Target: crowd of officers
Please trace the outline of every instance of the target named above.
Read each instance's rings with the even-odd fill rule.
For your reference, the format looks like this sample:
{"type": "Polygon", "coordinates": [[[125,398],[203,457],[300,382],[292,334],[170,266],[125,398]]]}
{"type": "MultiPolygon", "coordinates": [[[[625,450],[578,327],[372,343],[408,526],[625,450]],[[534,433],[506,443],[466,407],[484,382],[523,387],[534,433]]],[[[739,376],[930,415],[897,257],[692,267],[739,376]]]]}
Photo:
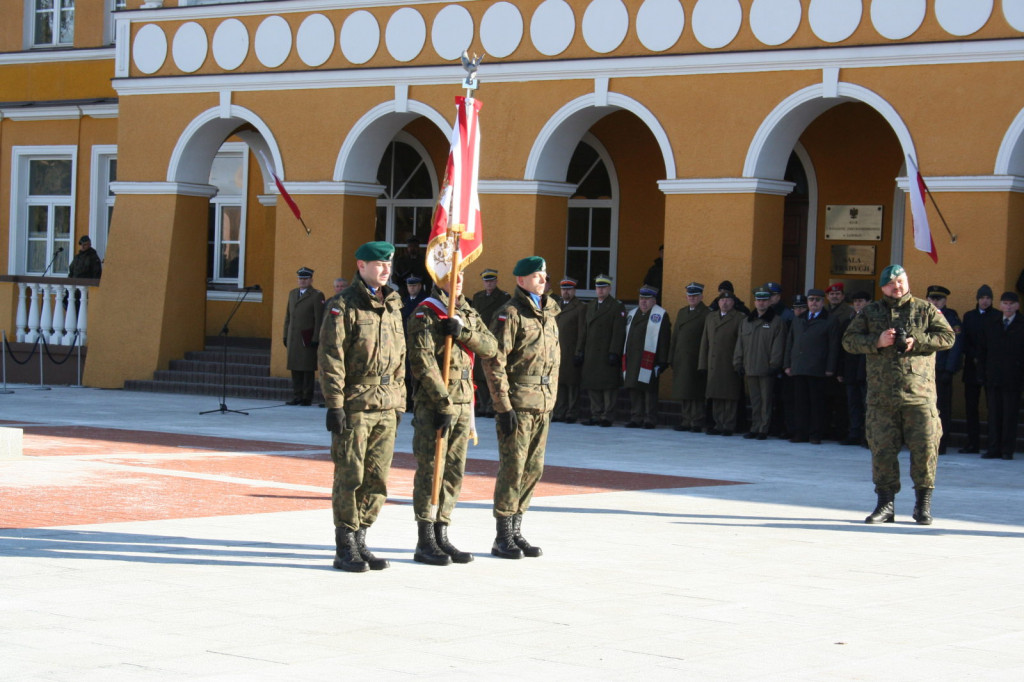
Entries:
{"type": "MultiPolygon", "coordinates": [[[[494,492],[495,556],[516,559],[543,553],[521,535],[522,519],[542,472],[549,423],[579,421],[582,392],[590,399],[586,425],[612,427],[621,388],[629,394],[629,428],[655,429],[659,421],[659,379],[671,368],[671,396],[682,408],[674,429],[731,437],[746,422],[745,439],[785,438],[794,443],[820,444],[825,438],[870,447],[878,504],[867,523],[891,522],[900,480],[896,455],[905,443],[910,448],[917,523],[929,524],[936,455],[945,450],[954,376],[963,366],[969,440],[961,452],[980,452],[978,404],[984,386],[989,410],[988,458],[1012,459],[1024,369],[1024,319],[1017,319],[1018,299],[1012,291],[1001,296],[1001,316],[991,313],[992,291],[985,285],[978,290],[978,306],[963,319],[945,305],[949,290],[929,286],[927,302],[910,296],[908,276],[899,264],[887,267],[880,278],[883,298],[875,302],[866,290],[847,296],[842,282],[794,296],[787,307],[780,284],[769,282],[753,291],[753,311],[738,298],[730,281],[723,281],[709,305],[701,283],[690,282],[674,323],[658,302],[659,288],[644,283],[633,310],[611,295],[612,278],[604,274],[594,278],[595,299],[584,302],[576,297],[577,280],[563,277],[555,294],[543,258],[533,256],[516,262],[512,294],[499,288],[496,269],[481,272],[482,288],[470,300],[463,296],[464,274],[459,272],[453,308],[443,287],[427,288],[417,243],[398,259],[388,242],[369,242],[356,250],[357,276],[328,300],[308,285],[313,272],[303,267],[284,328],[290,368],[293,347],[310,348],[316,354],[336,475],[332,493],[337,550],[334,567],[357,572],[389,566],[367,549],[365,536],[384,504],[396,430],[404,412],[413,410],[415,473],[413,507],[418,529],[415,561],[433,565],[470,562],[474,556],[453,546],[447,532],[461,488],[467,448],[477,417],[494,417],[500,463],[494,492]],[[295,308],[306,298],[322,310],[297,329],[295,308]]],[[[297,404],[310,404],[308,363],[294,370],[297,404]]]]}

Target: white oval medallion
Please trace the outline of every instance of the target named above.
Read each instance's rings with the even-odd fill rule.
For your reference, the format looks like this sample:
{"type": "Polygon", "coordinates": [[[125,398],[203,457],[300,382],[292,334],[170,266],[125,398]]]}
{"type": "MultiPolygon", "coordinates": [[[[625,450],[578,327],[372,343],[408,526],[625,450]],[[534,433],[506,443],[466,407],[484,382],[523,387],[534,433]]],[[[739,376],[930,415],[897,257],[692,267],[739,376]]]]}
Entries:
{"type": "Polygon", "coordinates": [[[983,27],[991,15],[993,7],[993,0],[935,0],[934,11],[941,26],[949,33],[956,36],[965,36],[973,34],[983,27]]]}
{"type": "Polygon", "coordinates": [[[249,50],[249,36],[246,27],[240,20],[232,18],[224,21],[217,27],[212,41],[213,55],[216,62],[222,69],[230,71],[239,67],[245,59],[249,50]]]}
{"type": "Polygon", "coordinates": [[[408,7],[400,9],[393,14],[389,20],[385,32],[385,44],[392,57],[398,61],[403,62],[410,61],[420,54],[425,44],[426,36],[426,27],[424,19],[418,11],[408,7]]]}
{"type": "Polygon", "coordinates": [[[531,19],[530,32],[531,40],[538,51],[547,56],[557,55],[564,51],[570,44],[575,34],[575,19],[572,8],[563,0],[545,0],[535,11],[531,19]]]}
{"type": "Polygon", "coordinates": [[[773,46],[780,45],[790,40],[798,29],[802,15],[802,6],[799,0],[754,0],[749,13],[749,25],[756,38],[763,44],[773,46]]]}
{"type": "Polygon", "coordinates": [[[314,67],[319,66],[327,61],[333,51],[335,42],[333,25],[327,17],[321,14],[311,14],[302,21],[297,33],[296,46],[299,57],[306,65],[314,67]]]}
{"type": "Polygon", "coordinates": [[[835,43],[847,39],[857,28],[862,18],[862,0],[812,0],[808,13],[809,22],[812,30],[817,37],[826,42],[835,43]]]}
{"type": "Polygon", "coordinates": [[[435,17],[431,31],[431,43],[436,53],[442,58],[448,60],[458,59],[471,43],[473,38],[474,26],[473,19],[468,10],[459,5],[449,5],[441,10],[435,17]]]}
{"type": "Polygon", "coordinates": [[[153,74],[161,68],[167,56],[167,39],[163,29],[156,25],[150,24],[144,26],[137,32],[132,44],[132,58],[137,68],[144,74],[153,74]]]}
{"type": "Polygon", "coordinates": [[[645,47],[652,51],[663,51],[672,47],[680,38],[685,26],[685,12],[678,0],[645,0],[637,13],[635,30],[638,38],[645,47]]]}
{"type": "Polygon", "coordinates": [[[717,49],[728,45],[737,35],[742,23],[742,9],[738,0],[699,0],[693,10],[691,23],[696,39],[705,47],[712,49],[717,49]]]}
{"type": "Polygon", "coordinates": [[[909,37],[920,27],[924,19],[927,7],[926,0],[872,0],[870,11],[870,16],[873,26],[880,35],[891,40],[899,40],[909,37]]]}
{"type": "Polygon", "coordinates": [[[524,24],[522,16],[518,8],[510,2],[498,2],[487,9],[481,21],[480,32],[481,43],[487,55],[496,58],[503,58],[513,53],[517,48],[522,40],[524,29],[524,24]]]}
{"type": "Polygon", "coordinates": [[[266,18],[262,21],[257,30],[254,41],[255,53],[261,64],[269,68],[275,68],[281,65],[287,58],[290,53],[292,45],[292,35],[290,26],[285,19],[277,15],[273,15],[266,18]]]}
{"type": "Polygon", "coordinates": [[[629,25],[629,14],[621,0],[593,0],[585,11],[582,23],[582,29],[584,40],[591,49],[599,53],[607,53],[617,48],[623,41],[628,31],[629,25]]]}
{"type": "Polygon", "coordinates": [[[179,27],[172,42],[172,57],[177,67],[182,71],[188,73],[193,73],[201,67],[207,56],[209,44],[204,30],[197,22],[187,22],[179,27]]]}

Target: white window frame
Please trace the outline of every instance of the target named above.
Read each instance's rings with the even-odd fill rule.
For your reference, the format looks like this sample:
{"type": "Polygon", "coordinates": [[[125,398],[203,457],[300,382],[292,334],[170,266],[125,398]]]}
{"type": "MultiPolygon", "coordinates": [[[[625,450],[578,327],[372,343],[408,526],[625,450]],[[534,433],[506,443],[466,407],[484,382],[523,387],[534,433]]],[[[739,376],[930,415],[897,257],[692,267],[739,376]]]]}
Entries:
{"type": "Polygon", "coordinates": [[[214,277],[208,282],[212,285],[236,285],[239,289],[243,286],[245,275],[246,232],[247,222],[249,148],[247,144],[242,142],[223,143],[218,150],[216,157],[240,155],[242,164],[242,194],[235,196],[223,196],[219,194],[211,198],[210,203],[215,207],[214,245],[213,250],[214,258],[219,253],[221,242],[220,238],[221,208],[225,206],[240,206],[240,219],[238,240],[239,252],[238,274],[236,278],[229,278],[217,277],[218,261],[213,261],[214,277]]]}
{"type": "Polygon", "coordinates": [[[104,44],[111,45],[115,43],[116,31],[115,25],[116,23],[116,12],[127,9],[127,0],[103,0],[104,4],[104,37],[103,35],[104,44]]]}
{"type": "Polygon", "coordinates": [[[51,10],[55,17],[53,40],[48,43],[35,43],[35,30],[37,14],[37,0],[24,0],[24,14],[25,44],[27,48],[69,48],[73,46],[74,38],[74,20],[72,24],[72,42],[64,43],[60,42],[60,14],[63,10],[62,3],[70,1],[73,5],[76,0],[53,0],[54,6],[51,10]]]}
{"type": "Polygon", "coordinates": [[[385,241],[395,243],[394,224],[396,207],[407,207],[426,208],[431,211],[436,207],[438,192],[438,183],[435,169],[430,156],[425,147],[413,136],[403,131],[399,131],[390,142],[397,142],[409,145],[418,153],[429,175],[431,186],[431,197],[422,199],[402,199],[386,198],[382,196],[377,199],[376,206],[386,208],[385,235],[385,241]]]}
{"type": "MultiPolygon", "coordinates": [[[[596,297],[596,290],[592,288],[593,284],[593,277],[599,274],[608,274],[612,279],[611,295],[617,296],[617,250],[619,226],[619,199],[620,193],[616,170],[610,155],[597,138],[588,132],[582,136],[581,141],[592,147],[596,152],[606,168],[611,186],[612,195],[610,199],[574,199],[570,197],[568,201],[568,209],[579,208],[610,208],[609,263],[609,273],[591,273],[591,282],[581,282],[581,286],[577,290],[577,295],[587,297],[596,297]]],[[[566,263],[569,249],[567,223],[566,228],[566,263]]]]}
{"type": "MultiPolygon", "coordinates": [[[[72,243],[68,251],[68,262],[73,258],[76,213],[77,167],[78,148],[74,145],[48,145],[44,146],[12,146],[10,218],[8,272],[12,274],[25,275],[41,275],[42,273],[29,273],[27,269],[28,241],[27,229],[28,211],[29,162],[33,160],[47,160],[58,159],[71,161],[71,193],[66,200],[52,201],[51,205],[68,205],[70,209],[69,239],[72,243]]],[[[48,272],[46,276],[67,276],[67,272],[48,272]]],[[[53,235],[48,233],[48,243],[52,245],[53,235]]],[[[53,248],[48,248],[48,252],[52,252],[53,248]]]]}
{"type": "Polygon", "coordinates": [[[109,169],[110,161],[117,159],[117,145],[95,145],[91,148],[90,171],[90,207],[89,234],[93,247],[104,260],[110,226],[109,221],[110,210],[115,204],[116,197],[110,192],[109,169]]]}

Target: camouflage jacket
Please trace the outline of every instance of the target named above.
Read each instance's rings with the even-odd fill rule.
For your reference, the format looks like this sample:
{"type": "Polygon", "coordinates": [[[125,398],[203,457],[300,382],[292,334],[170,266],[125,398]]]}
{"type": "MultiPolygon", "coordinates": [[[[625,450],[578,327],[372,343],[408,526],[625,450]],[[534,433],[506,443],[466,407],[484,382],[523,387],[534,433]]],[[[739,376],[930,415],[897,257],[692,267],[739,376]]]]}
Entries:
{"type": "MultiPolygon", "coordinates": [[[[414,398],[417,402],[428,401],[438,412],[447,412],[453,404],[467,404],[472,401],[474,390],[472,376],[473,361],[470,352],[476,355],[476,362],[494,355],[497,350],[497,341],[484,324],[479,314],[469,305],[463,296],[459,296],[456,305],[456,313],[463,323],[463,329],[451,346],[449,380],[445,387],[442,375],[442,367],[446,335],[442,334],[441,319],[430,304],[424,301],[415,308],[408,322],[407,342],[411,373],[419,381],[414,398]]],[[[448,295],[435,286],[430,296],[442,304],[447,318],[448,295]]]]}
{"type": "Polygon", "coordinates": [[[885,297],[866,306],[861,313],[852,319],[842,338],[843,348],[850,353],[865,354],[869,403],[889,405],[916,404],[935,404],[936,390],[934,378],[935,352],[951,348],[956,336],[943,315],[931,303],[914,297],[908,293],[899,300],[885,297]],[[896,327],[906,328],[908,338],[914,338],[913,349],[900,356],[895,347],[877,348],[878,338],[883,331],[896,327]]]}
{"type": "Polygon", "coordinates": [[[406,348],[401,315],[402,302],[398,293],[388,287],[382,287],[385,297],[383,302],[372,296],[364,281],[357,275],[349,287],[328,301],[321,329],[318,353],[321,387],[328,408],[342,407],[350,411],[405,410],[406,397],[405,380],[405,362],[406,348]]]}
{"type": "Polygon", "coordinates": [[[538,413],[550,412],[553,408],[556,396],[560,358],[559,335],[556,318],[560,311],[558,303],[549,295],[541,296],[542,309],[538,310],[528,293],[517,286],[512,297],[496,314],[490,328],[497,340],[498,350],[494,357],[484,360],[483,367],[497,412],[505,412],[512,409],[538,413]]]}

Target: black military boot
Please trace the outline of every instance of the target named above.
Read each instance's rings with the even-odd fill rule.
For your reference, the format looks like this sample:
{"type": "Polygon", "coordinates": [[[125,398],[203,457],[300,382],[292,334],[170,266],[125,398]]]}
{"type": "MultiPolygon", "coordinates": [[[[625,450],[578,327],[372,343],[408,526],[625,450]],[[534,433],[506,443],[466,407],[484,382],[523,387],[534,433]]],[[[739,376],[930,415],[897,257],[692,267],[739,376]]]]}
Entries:
{"type": "Polygon", "coordinates": [[[915,489],[916,501],[912,516],[917,523],[921,525],[931,525],[933,520],[930,511],[931,498],[933,489],[929,488],[915,489]]]}
{"type": "Polygon", "coordinates": [[[356,540],[354,531],[344,527],[336,527],[336,553],[333,563],[334,568],[350,572],[364,572],[369,570],[369,566],[361,557],[356,540]]]}
{"type": "Polygon", "coordinates": [[[509,516],[496,518],[496,523],[497,535],[491,550],[492,555],[502,558],[513,559],[520,559],[524,556],[523,551],[516,542],[513,529],[514,517],[509,516]]]}
{"type": "Polygon", "coordinates": [[[516,544],[522,551],[524,556],[533,558],[540,557],[543,553],[540,547],[532,546],[520,532],[523,514],[517,514],[513,516],[513,536],[516,544]]]}
{"type": "Polygon", "coordinates": [[[366,546],[365,538],[367,527],[363,526],[355,534],[356,542],[360,557],[366,562],[371,570],[384,570],[390,566],[389,560],[385,559],[377,558],[366,546]]]}
{"type": "Polygon", "coordinates": [[[429,521],[417,521],[418,527],[418,542],[415,550],[414,557],[415,561],[429,565],[443,566],[451,564],[451,559],[437,544],[434,532],[434,524],[429,521]]]}
{"type": "Polygon", "coordinates": [[[882,523],[890,523],[894,522],[894,501],[895,493],[892,491],[881,491],[877,493],[878,500],[875,510],[865,519],[865,523],[871,524],[882,523]]]}
{"type": "Polygon", "coordinates": [[[449,540],[447,534],[448,524],[437,521],[434,525],[434,531],[436,543],[439,549],[450,557],[455,564],[464,564],[473,561],[474,557],[471,553],[461,551],[454,546],[449,540]]]}

